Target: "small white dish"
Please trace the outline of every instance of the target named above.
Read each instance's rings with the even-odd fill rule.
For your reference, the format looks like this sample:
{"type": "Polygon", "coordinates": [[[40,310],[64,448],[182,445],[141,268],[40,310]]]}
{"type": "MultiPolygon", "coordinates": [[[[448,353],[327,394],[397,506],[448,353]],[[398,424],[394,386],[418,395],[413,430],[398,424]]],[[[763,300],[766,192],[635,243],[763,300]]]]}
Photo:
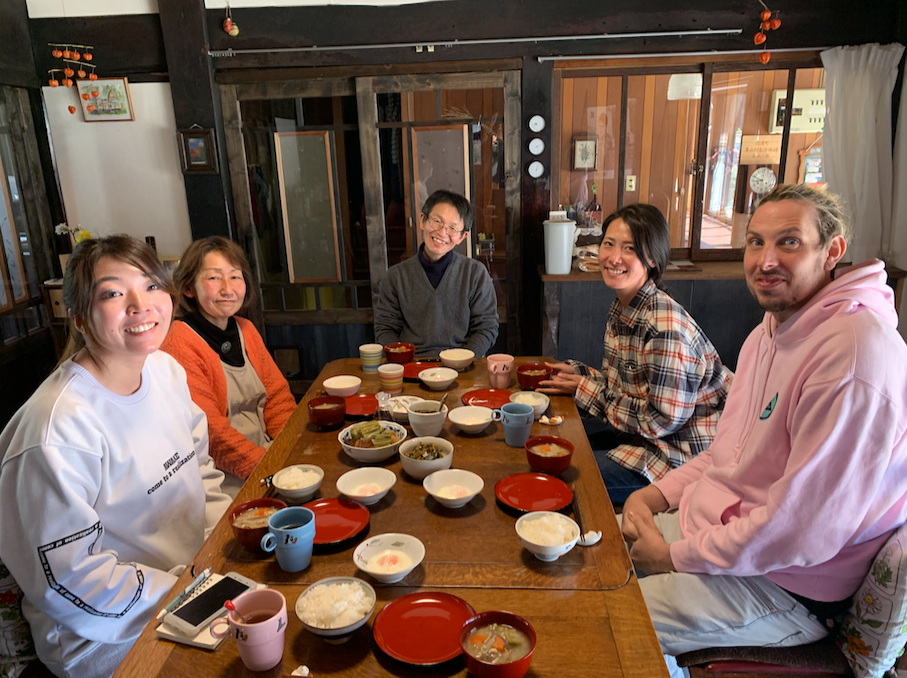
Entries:
{"type": "Polygon", "coordinates": [[[548,408],[550,403],[550,398],[545,394],[533,391],[521,391],[513,393],[510,397],[511,402],[526,404],[533,407],[534,417],[537,421],[541,417],[548,408]]]}
{"type": "Polygon", "coordinates": [[[442,364],[458,371],[462,371],[471,365],[475,357],[475,353],[472,350],[463,348],[452,348],[441,351],[439,354],[442,364]]]}
{"type": "Polygon", "coordinates": [[[302,503],[310,500],[319,488],[323,480],[324,474],[323,469],[315,465],[307,464],[299,464],[286,467],[274,474],[271,480],[272,486],[284,497],[293,501],[302,503]],[[312,472],[317,473],[319,479],[304,486],[288,486],[287,481],[290,477],[293,469],[304,472],[312,472]]]}
{"type": "Polygon", "coordinates": [[[403,395],[394,397],[389,400],[389,405],[391,413],[395,421],[399,423],[405,424],[409,422],[409,414],[406,408],[408,404],[419,402],[422,398],[410,395],[403,395]]]}
{"type": "Polygon", "coordinates": [[[400,447],[399,454],[404,471],[414,479],[421,480],[430,474],[440,470],[451,468],[454,448],[453,444],[444,439],[435,437],[418,437],[404,442],[400,447]],[[442,456],[438,458],[429,460],[423,459],[415,459],[407,455],[420,443],[434,444],[440,449],[442,456]]]}
{"type": "Polygon", "coordinates": [[[516,521],[515,528],[519,538],[524,547],[540,560],[547,562],[553,562],[571,550],[575,546],[580,535],[579,526],[570,518],[557,512],[537,511],[524,514],[516,521]],[[552,545],[537,543],[528,532],[528,527],[533,521],[547,518],[553,521],[559,521],[563,530],[573,537],[562,543],[552,545]]]}
{"type": "Polygon", "coordinates": [[[353,375],[338,375],[324,380],[323,386],[329,395],[344,397],[348,397],[356,394],[361,386],[361,379],[353,375]]]}
{"type": "Polygon", "coordinates": [[[459,374],[456,370],[446,367],[433,367],[421,371],[418,375],[419,379],[429,388],[433,390],[443,390],[447,388],[452,384],[459,374]]]}
{"type": "Polygon", "coordinates": [[[460,431],[467,434],[475,434],[484,431],[492,421],[492,409],[480,406],[460,406],[451,410],[448,415],[448,419],[459,427],[460,431]]]}
{"type": "Polygon", "coordinates": [[[421,563],[425,555],[425,545],[417,538],[411,535],[400,533],[385,533],[368,538],[357,546],[353,554],[353,561],[358,568],[380,582],[386,584],[399,582],[421,563]],[[382,567],[381,562],[387,563],[387,567],[382,567]]]}
{"type": "Polygon", "coordinates": [[[484,487],[484,481],[480,476],[470,471],[459,469],[446,469],[431,473],[423,481],[423,487],[433,498],[447,508],[460,508],[464,506],[480,493],[484,487]]]}
{"type": "Polygon", "coordinates": [[[383,499],[396,482],[398,476],[392,471],[382,467],[362,467],[347,472],[340,476],[336,483],[337,490],[344,495],[364,505],[372,505],[383,499]]]}
{"type": "Polygon", "coordinates": [[[338,439],[344,451],[355,460],[363,462],[377,462],[386,460],[396,453],[400,445],[407,437],[407,431],[404,426],[394,422],[378,421],[382,428],[391,429],[396,435],[398,442],[376,448],[370,448],[354,447],[352,437],[352,429],[359,424],[350,425],[342,430],[338,435],[338,439]]]}
{"type": "Polygon", "coordinates": [[[374,588],[366,582],[354,577],[339,576],[326,578],[318,581],[305,589],[297,599],[295,606],[296,613],[305,628],[312,633],[325,638],[327,642],[334,644],[346,642],[352,634],[369,620],[376,604],[377,598],[374,588]],[[331,628],[324,628],[305,621],[303,605],[305,598],[313,592],[318,587],[333,584],[349,584],[362,587],[366,603],[371,602],[371,608],[360,618],[344,626],[331,628]]]}

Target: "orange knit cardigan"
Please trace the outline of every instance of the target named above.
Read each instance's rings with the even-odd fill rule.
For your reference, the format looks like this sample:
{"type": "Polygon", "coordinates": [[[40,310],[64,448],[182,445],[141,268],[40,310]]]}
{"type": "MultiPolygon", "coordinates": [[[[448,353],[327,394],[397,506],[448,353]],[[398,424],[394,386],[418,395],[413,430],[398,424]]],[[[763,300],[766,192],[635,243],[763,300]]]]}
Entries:
{"type": "MultiPolygon", "coordinates": [[[[209,452],[219,469],[244,479],[248,477],[265,453],[265,448],[254,444],[232,427],[227,416],[227,382],[220,358],[197,333],[184,322],[178,320],[173,322],[169,333],[161,348],[173,356],[185,369],[192,399],[208,416],[209,452]]],[[[235,316],[243,336],[249,361],[266,389],[266,401],[264,409],[264,419],[268,435],[273,439],[280,432],[295,409],[296,403],[287,382],[267,350],[259,333],[249,320],[235,316]]]]}

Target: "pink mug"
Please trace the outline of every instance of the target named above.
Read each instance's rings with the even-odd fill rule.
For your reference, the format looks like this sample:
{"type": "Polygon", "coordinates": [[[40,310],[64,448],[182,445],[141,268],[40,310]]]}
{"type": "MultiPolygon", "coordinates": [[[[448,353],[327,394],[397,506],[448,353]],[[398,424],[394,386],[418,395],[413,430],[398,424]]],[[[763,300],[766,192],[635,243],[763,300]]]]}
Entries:
{"type": "Polygon", "coordinates": [[[286,599],[279,591],[272,589],[248,590],[233,600],[235,611],[229,611],[226,617],[218,617],[210,624],[210,634],[216,638],[223,638],[229,635],[233,635],[243,664],[251,671],[265,671],[279,664],[282,660],[287,619],[286,599]],[[219,626],[227,627],[222,629],[215,629],[219,626]]]}
{"type": "Polygon", "coordinates": [[[514,357],[507,354],[493,354],[486,357],[490,383],[493,388],[506,389],[510,385],[514,362],[514,357]]]}

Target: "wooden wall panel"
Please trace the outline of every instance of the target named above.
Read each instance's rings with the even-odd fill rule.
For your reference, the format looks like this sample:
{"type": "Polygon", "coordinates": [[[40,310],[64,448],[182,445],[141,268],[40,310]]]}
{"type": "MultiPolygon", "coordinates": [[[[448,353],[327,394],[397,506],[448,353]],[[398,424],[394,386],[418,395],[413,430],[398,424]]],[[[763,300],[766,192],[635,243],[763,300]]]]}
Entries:
{"type": "MultiPolygon", "coordinates": [[[[563,81],[561,108],[560,114],[562,122],[560,132],[560,156],[559,160],[560,174],[559,189],[556,204],[564,206],[570,203],[571,198],[570,193],[572,158],[573,117],[574,101],[574,88],[576,79],[566,77],[563,81]]],[[[558,130],[552,130],[552,134],[556,134],[558,130]]]]}
{"type": "MultiPolygon", "coordinates": [[[[629,77],[628,93],[627,129],[625,175],[637,175],[637,191],[624,193],[624,204],[631,204],[639,202],[642,188],[639,181],[642,169],[643,155],[643,138],[646,86],[645,77],[639,76],[629,77]]],[[[620,182],[624,180],[623,176],[619,178],[620,182]]]]}

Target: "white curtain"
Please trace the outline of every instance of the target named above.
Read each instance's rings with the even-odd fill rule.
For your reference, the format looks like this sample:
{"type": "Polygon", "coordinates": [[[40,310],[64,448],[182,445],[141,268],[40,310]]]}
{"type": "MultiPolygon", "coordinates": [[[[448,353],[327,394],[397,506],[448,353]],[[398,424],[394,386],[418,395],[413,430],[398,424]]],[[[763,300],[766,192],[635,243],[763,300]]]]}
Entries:
{"type": "Polygon", "coordinates": [[[829,190],[844,198],[853,226],[853,239],[847,258],[854,262],[886,255],[889,249],[892,208],[891,97],[904,47],[899,44],[887,45],[870,44],[854,47],[837,47],[820,53],[826,72],[826,118],[823,142],[823,169],[829,190]]]}

